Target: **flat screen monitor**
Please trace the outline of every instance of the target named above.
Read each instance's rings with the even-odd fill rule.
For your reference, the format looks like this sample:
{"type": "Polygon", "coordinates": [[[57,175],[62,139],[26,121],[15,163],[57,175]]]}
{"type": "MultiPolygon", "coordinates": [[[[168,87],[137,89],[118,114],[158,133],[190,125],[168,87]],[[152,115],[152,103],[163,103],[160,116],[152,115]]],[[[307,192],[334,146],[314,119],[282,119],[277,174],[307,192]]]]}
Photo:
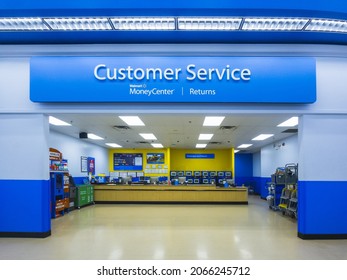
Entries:
{"type": "Polygon", "coordinates": [[[184,176],[184,171],[178,171],[177,174],[177,176],[181,177],[184,176]]]}
{"type": "Polygon", "coordinates": [[[194,171],[194,176],[197,177],[201,176],[201,172],[199,171],[194,171]]]}
{"type": "Polygon", "coordinates": [[[207,179],[203,179],[203,184],[208,184],[209,182],[209,180],[207,179]]]}
{"type": "Polygon", "coordinates": [[[209,172],[205,171],[203,171],[202,174],[203,177],[208,177],[209,176],[209,172]]]}
{"type": "Polygon", "coordinates": [[[192,176],[192,171],[186,171],[185,174],[187,176],[192,176]]]}
{"type": "Polygon", "coordinates": [[[194,179],[194,184],[199,184],[200,183],[200,179],[194,179]]]}
{"type": "Polygon", "coordinates": [[[214,177],[217,176],[217,172],[213,171],[210,172],[210,177],[214,177]]]}
{"type": "Polygon", "coordinates": [[[224,175],[225,177],[224,172],[218,172],[218,177],[224,177],[224,175]]]}
{"type": "Polygon", "coordinates": [[[190,184],[193,184],[193,179],[189,179],[186,181],[190,184]]]}
{"type": "Polygon", "coordinates": [[[114,153],[113,156],[114,170],[142,170],[143,168],[143,155],[140,153],[114,153]]]}
{"type": "Polygon", "coordinates": [[[177,175],[176,171],[171,171],[170,174],[171,178],[172,177],[178,176],[177,175]]]}
{"type": "Polygon", "coordinates": [[[226,178],[227,177],[231,177],[232,176],[232,172],[228,171],[226,172],[225,173],[226,178]]]}

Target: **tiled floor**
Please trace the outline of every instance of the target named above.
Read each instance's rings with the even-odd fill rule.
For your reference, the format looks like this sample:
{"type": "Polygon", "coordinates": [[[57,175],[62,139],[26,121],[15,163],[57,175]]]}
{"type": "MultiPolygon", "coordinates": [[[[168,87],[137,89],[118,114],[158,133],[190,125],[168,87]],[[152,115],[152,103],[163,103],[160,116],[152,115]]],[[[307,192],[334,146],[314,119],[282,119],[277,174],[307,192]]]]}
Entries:
{"type": "Polygon", "coordinates": [[[302,240],[297,237],[297,221],[269,209],[266,201],[262,200],[257,196],[249,196],[249,205],[92,205],[73,211],[62,217],[52,220],[52,236],[43,239],[17,238],[0,238],[0,259],[7,260],[34,259],[46,259],[105,260],[109,259],[122,260],[182,260],[187,259],[196,260],[236,259],[240,260],[305,259],[347,260],[347,240],[302,240]]]}

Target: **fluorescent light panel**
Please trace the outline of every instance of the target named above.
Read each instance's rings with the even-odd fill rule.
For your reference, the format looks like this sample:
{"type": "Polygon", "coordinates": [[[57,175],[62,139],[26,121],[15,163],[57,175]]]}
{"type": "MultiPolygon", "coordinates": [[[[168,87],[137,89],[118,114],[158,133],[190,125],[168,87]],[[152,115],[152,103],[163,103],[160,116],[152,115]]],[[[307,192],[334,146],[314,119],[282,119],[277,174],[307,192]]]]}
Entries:
{"type": "Polygon", "coordinates": [[[163,148],[163,145],[159,143],[152,143],[151,145],[155,148],[163,148]]]}
{"type": "Polygon", "coordinates": [[[105,139],[101,137],[92,133],[88,133],[88,135],[87,133],[88,139],[97,140],[103,140],[105,139]]]}
{"type": "Polygon", "coordinates": [[[214,134],[200,134],[198,140],[211,140],[211,138],[212,138],[214,134]]]}
{"type": "Polygon", "coordinates": [[[254,144],[242,144],[240,145],[236,148],[242,149],[247,148],[253,145],[254,144]]]}
{"type": "Polygon", "coordinates": [[[121,18],[111,18],[111,20],[115,30],[170,30],[174,30],[176,29],[175,24],[175,18],[167,17],[125,17],[121,18]]]}
{"type": "Polygon", "coordinates": [[[208,144],[196,144],[196,148],[205,148],[207,145],[208,144]]]}
{"type": "Polygon", "coordinates": [[[219,30],[227,31],[232,30],[238,30],[242,21],[242,18],[220,17],[188,17],[186,18],[178,18],[178,29],[181,30],[198,30],[200,31],[219,30]]]}
{"type": "Polygon", "coordinates": [[[44,21],[50,26],[52,30],[66,31],[75,30],[112,30],[112,28],[107,18],[44,18],[44,21]]]}
{"type": "Polygon", "coordinates": [[[208,116],[210,117],[205,117],[204,121],[203,126],[220,126],[220,125],[224,119],[226,117],[222,116],[208,116]]]}
{"type": "Polygon", "coordinates": [[[157,140],[157,139],[154,134],[150,133],[140,133],[139,135],[142,137],[146,140],[157,140]]]}
{"type": "Polygon", "coordinates": [[[105,143],[105,145],[115,148],[118,148],[123,147],[115,143],[105,143]]]}
{"type": "Polygon", "coordinates": [[[234,150],[234,154],[239,152],[241,150],[236,150],[238,149],[234,150]]]}
{"type": "Polygon", "coordinates": [[[316,19],[312,19],[308,25],[305,30],[310,31],[330,32],[341,32],[346,33],[347,31],[347,21],[334,20],[316,19]]]}
{"type": "Polygon", "coordinates": [[[246,18],[242,26],[242,30],[250,30],[259,31],[263,30],[270,31],[298,31],[303,29],[308,22],[309,21],[308,19],[292,18],[246,18]]]}
{"type": "Polygon", "coordinates": [[[262,141],[267,139],[273,136],[275,134],[261,134],[256,137],[251,140],[255,141],[262,141]]]}
{"type": "Polygon", "coordinates": [[[71,124],[63,121],[59,119],[52,116],[49,116],[49,123],[56,126],[71,126],[71,124]]]}
{"type": "Polygon", "coordinates": [[[283,122],[276,126],[279,127],[293,127],[297,125],[298,125],[298,117],[293,117],[283,122]]]}
{"type": "Polygon", "coordinates": [[[0,31],[32,31],[49,30],[48,26],[45,25],[41,18],[0,18],[0,31]]]}
{"type": "Polygon", "coordinates": [[[121,119],[127,124],[131,126],[145,126],[145,125],[142,121],[138,116],[119,116],[120,120],[121,119]]]}

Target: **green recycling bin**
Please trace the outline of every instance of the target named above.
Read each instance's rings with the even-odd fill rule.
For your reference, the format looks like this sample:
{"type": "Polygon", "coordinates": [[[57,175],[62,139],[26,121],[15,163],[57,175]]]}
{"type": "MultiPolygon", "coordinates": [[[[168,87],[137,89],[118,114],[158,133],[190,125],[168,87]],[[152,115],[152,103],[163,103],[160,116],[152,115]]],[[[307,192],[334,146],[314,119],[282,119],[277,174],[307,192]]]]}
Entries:
{"type": "Polygon", "coordinates": [[[87,205],[94,204],[94,189],[93,185],[79,185],[76,187],[75,206],[75,207],[80,208],[83,206],[87,205]]]}

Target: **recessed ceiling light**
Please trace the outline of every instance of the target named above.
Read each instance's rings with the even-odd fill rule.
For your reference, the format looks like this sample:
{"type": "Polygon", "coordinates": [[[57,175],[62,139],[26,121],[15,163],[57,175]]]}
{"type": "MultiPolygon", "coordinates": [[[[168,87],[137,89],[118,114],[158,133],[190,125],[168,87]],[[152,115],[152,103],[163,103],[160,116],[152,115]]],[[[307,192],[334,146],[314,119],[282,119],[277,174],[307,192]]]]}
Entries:
{"type": "Polygon", "coordinates": [[[259,31],[263,30],[276,31],[299,31],[303,29],[308,22],[309,21],[308,19],[292,18],[245,18],[245,19],[242,26],[242,30],[250,30],[259,31]]]}
{"type": "Polygon", "coordinates": [[[163,145],[159,143],[151,143],[151,145],[155,148],[163,148],[163,145]]]}
{"type": "Polygon", "coordinates": [[[211,140],[211,138],[212,138],[214,134],[200,134],[198,140],[211,140]]]}
{"type": "Polygon", "coordinates": [[[165,17],[122,17],[118,18],[111,18],[112,23],[116,31],[117,30],[175,30],[176,26],[175,25],[175,18],[165,17]]]}
{"type": "Polygon", "coordinates": [[[247,148],[253,145],[254,144],[242,144],[237,147],[238,148],[242,149],[243,148],[247,148]]]}
{"type": "Polygon", "coordinates": [[[293,117],[283,122],[276,126],[279,127],[292,127],[298,125],[298,117],[293,117]]]}
{"type": "Polygon", "coordinates": [[[221,30],[225,31],[232,30],[238,30],[242,21],[242,18],[222,17],[184,17],[186,18],[181,17],[183,18],[178,18],[178,29],[181,30],[198,30],[202,31],[215,30],[221,30]]]}
{"type": "Polygon", "coordinates": [[[220,125],[224,119],[226,117],[222,116],[211,116],[209,117],[205,117],[204,121],[203,126],[220,126],[220,125]]]}
{"type": "Polygon", "coordinates": [[[347,32],[347,21],[336,20],[316,19],[312,19],[305,29],[305,30],[310,31],[330,32],[347,32]]]}
{"type": "Polygon", "coordinates": [[[112,30],[112,28],[108,20],[108,18],[44,18],[44,21],[54,30],[64,31],[75,30],[112,30]]]}
{"type": "Polygon", "coordinates": [[[105,145],[115,148],[118,148],[123,147],[115,143],[105,143],[105,145]]]}
{"type": "Polygon", "coordinates": [[[131,126],[145,126],[145,125],[142,121],[138,116],[119,116],[119,118],[120,118],[127,124],[131,126]]]}
{"type": "Polygon", "coordinates": [[[101,137],[92,133],[88,133],[88,135],[87,133],[88,139],[97,140],[103,140],[105,139],[101,137]]]}
{"type": "Polygon", "coordinates": [[[0,21],[0,31],[32,31],[49,30],[49,27],[45,25],[41,18],[1,18],[0,21]]]}
{"type": "Polygon", "coordinates": [[[262,141],[269,138],[273,136],[275,134],[261,134],[256,137],[251,140],[255,141],[262,141]]]}
{"type": "Polygon", "coordinates": [[[208,144],[196,144],[196,148],[205,148],[207,145],[208,144]]]}
{"type": "Polygon", "coordinates": [[[239,152],[241,150],[236,150],[238,149],[234,150],[234,154],[239,152]]]}
{"type": "Polygon", "coordinates": [[[157,140],[157,139],[154,134],[150,133],[140,133],[139,135],[142,137],[146,140],[157,140]]]}
{"type": "Polygon", "coordinates": [[[56,126],[71,126],[71,124],[63,121],[57,118],[50,116],[49,117],[49,123],[56,126]]]}

